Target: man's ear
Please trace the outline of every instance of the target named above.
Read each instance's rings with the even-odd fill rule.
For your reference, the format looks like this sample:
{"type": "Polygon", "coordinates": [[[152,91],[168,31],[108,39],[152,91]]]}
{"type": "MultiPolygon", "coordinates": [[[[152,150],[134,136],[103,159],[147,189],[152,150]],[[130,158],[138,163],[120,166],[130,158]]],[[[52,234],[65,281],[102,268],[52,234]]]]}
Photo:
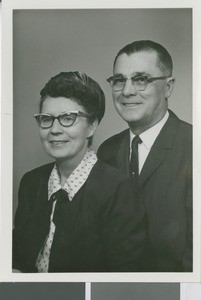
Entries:
{"type": "Polygon", "coordinates": [[[93,136],[94,135],[98,125],[98,121],[97,118],[94,122],[89,124],[89,131],[88,138],[93,136]]]}
{"type": "Polygon", "coordinates": [[[167,87],[166,92],[166,99],[169,98],[172,93],[175,83],[175,78],[171,77],[167,79],[166,86],[167,87]]]}

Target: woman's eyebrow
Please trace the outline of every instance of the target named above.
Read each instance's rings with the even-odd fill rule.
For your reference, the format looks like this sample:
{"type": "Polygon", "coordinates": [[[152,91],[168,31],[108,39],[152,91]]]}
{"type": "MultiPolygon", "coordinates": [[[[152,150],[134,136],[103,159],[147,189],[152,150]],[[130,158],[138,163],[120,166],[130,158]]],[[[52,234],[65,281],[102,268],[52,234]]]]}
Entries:
{"type": "Polygon", "coordinates": [[[115,78],[113,77],[123,77],[125,76],[121,73],[116,73],[111,77],[115,78]]]}

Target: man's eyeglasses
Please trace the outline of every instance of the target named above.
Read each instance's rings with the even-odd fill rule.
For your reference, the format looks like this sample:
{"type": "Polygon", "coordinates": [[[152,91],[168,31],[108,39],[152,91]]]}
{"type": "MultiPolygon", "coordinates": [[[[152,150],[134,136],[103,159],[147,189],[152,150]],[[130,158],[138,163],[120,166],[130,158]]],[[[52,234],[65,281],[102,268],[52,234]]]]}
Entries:
{"type": "Polygon", "coordinates": [[[115,75],[117,76],[112,76],[107,79],[107,80],[110,84],[113,91],[120,91],[124,89],[126,82],[130,78],[133,85],[137,91],[144,91],[149,83],[158,80],[162,80],[171,77],[171,76],[152,77],[151,77],[144,75],[136,75],[132,77],[124,77],[120,75],[115,75]]]}
{"type": "Polygon", "coordinates": [[[73,125],[75,122],[78,116],[82,117],[89,118],[89,115],[85,114],[84,112],[78,111],[72,111],[68,112],[64,112],[58,116],[56,117],[52,115],[47,113],[41,114],[35,114],[34,117],[41,128],[46,129],[52,127],[53,124],[55,119],[58,119],[59,123],[63,126],[65,127],[69,127],[73,125]]]}

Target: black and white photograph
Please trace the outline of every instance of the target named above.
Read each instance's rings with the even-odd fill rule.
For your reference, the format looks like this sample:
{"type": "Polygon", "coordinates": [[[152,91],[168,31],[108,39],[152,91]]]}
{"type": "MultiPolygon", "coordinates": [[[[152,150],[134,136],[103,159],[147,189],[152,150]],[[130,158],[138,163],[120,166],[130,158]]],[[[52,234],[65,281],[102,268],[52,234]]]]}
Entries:
{"type": "MultiPolygon", "coordinates": [[[[199,142],[198,133],[200,129],[198,100],[200,93],[199,80],[201,42],[198,33],[198,14],[201,10],[197,1],[181,6],[170,5],[163,7],[145,5],[137,6],[127,4],[113,7],[106,5],[76,4],[59,1],[55,5],[50,1],[41,1],[40,5],[31,1],[9,1],[3,6],[2,57],[2,136],[6,139],[2,149],[2,209],[1,248],[2,281],[9,281],[128,282],[163,282],[191,282],[200,280],[200,192],[199,179],[200,171],[199,142]]],[[[129,293],[124,300],[135,299],[129,293]]],[[[94,294],[93,300],[100,299],[94,294]]]]}

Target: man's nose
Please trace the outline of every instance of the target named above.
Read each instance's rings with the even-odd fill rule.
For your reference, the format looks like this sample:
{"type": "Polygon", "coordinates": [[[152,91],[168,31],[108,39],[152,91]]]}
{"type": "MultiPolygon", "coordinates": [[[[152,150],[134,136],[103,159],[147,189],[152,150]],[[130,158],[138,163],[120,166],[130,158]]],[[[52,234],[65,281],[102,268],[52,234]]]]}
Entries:
{"type": "Polygon", "coordinates": [[[126,82],[125,80],[125,85],[122,91],[122,93],[125,97],[129,97],[131,95],[136,95],[137,93],[137,91],[135,87],[132,82],[131,78],[127,78],[126,82]]]}

